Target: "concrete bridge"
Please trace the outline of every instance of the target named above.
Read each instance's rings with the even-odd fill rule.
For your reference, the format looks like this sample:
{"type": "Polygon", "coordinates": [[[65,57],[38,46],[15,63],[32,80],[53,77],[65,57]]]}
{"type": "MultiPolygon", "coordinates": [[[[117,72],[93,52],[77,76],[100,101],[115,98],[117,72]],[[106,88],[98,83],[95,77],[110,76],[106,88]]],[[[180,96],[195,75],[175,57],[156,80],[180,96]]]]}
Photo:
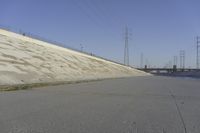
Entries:
{"type": "Polygon", "coordinates": [[[138,68],[136,69],[151,73],[167,73],[182,72],[191,72],[200,71],[200,69],[192,68],[175,68],[177,67],[169,68],[148,68],[144,67],[146,68],[138,68]]]}

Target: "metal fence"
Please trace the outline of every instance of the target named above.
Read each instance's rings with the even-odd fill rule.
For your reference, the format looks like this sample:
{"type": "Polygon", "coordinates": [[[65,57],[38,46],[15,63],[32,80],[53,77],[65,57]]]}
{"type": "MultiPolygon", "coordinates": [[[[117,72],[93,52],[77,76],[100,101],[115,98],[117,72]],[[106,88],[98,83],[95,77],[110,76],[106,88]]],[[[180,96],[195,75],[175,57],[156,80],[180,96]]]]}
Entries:
{"type": "Polygon", "coordinates": [[[38,35],[36,35],[32,33],[23,31],[24,30],[17,29],[9,26],[1,25],[0,24],[0,28],[4,30],[10,31],[15,33],[20,34],[24,36],[25,36],[35,39],[49,43],[55,45],[65,48],[78,52],[80,52],[80,53],[96,57],[107,61],[115,63],[120,65],[125,66],[124,64],[108,59],[94,54],[95,53],[91,53],[83,51],[82,51],[78,49],[73,48],[65,45],[65,44],[55,41],[42,37],[38,35]]]}

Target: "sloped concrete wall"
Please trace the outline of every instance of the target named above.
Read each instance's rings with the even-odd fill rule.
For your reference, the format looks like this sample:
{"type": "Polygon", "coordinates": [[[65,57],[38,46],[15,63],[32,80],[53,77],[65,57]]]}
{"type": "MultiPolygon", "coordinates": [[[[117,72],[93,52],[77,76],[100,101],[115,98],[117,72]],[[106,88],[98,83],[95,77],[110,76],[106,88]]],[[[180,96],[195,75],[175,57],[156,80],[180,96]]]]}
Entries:
{"type": "Polygon", "coordinates": [[[70,81],[87,80],[94,79],[113,78],[117,77],[138,76],[142,76],[149,75],[145,73],[132,68],[128,67],[88,55],[75,51],[57,46],[52,44],[27,37],[14,33],[0,29],[0,85],[26,84],[33,83],[58,82],[56,81],[70,81]]]}

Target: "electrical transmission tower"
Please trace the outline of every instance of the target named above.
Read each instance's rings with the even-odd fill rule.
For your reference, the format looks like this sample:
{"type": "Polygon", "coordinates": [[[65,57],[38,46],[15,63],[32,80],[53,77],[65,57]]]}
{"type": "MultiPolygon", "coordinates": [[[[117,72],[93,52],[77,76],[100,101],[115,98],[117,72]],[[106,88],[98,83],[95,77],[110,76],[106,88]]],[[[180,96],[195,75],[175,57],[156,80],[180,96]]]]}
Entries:
{"type": "Polygon", "coordinates": [[[200,67],[200,36],[197,36],[197,53],[196,57],[197,55],[196,60],[196,66],[198,70],[200,67]]]}
{"type": "Polygon", "coordinates": [[[129,40],[129,31],[127,26],[126,25],[125,32],[125,42],[124,55],[124,65],[127,65],[128,67],[129,63],[129,48],[128,44],[129,40]]]}
{"type": "Polygon", "coordinates": [[[183,69],[185,68],[185,52],[186,51],[182,50],[180,52],[180,68],[183,69]]]}

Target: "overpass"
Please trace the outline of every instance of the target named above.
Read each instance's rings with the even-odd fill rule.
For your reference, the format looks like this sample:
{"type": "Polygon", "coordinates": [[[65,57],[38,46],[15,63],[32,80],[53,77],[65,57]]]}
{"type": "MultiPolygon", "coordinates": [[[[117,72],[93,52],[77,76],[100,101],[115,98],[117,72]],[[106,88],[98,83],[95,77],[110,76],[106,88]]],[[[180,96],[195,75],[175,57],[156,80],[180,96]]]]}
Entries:
{"type": "Polygon", "coordinates": [[[167,73],[182,72],[191,72],[200,71],[200,69],[192,68],[178,68],[175,67],[171,68],[136,68],[139,70],[144,71],[150,73],[167,73]]]}

